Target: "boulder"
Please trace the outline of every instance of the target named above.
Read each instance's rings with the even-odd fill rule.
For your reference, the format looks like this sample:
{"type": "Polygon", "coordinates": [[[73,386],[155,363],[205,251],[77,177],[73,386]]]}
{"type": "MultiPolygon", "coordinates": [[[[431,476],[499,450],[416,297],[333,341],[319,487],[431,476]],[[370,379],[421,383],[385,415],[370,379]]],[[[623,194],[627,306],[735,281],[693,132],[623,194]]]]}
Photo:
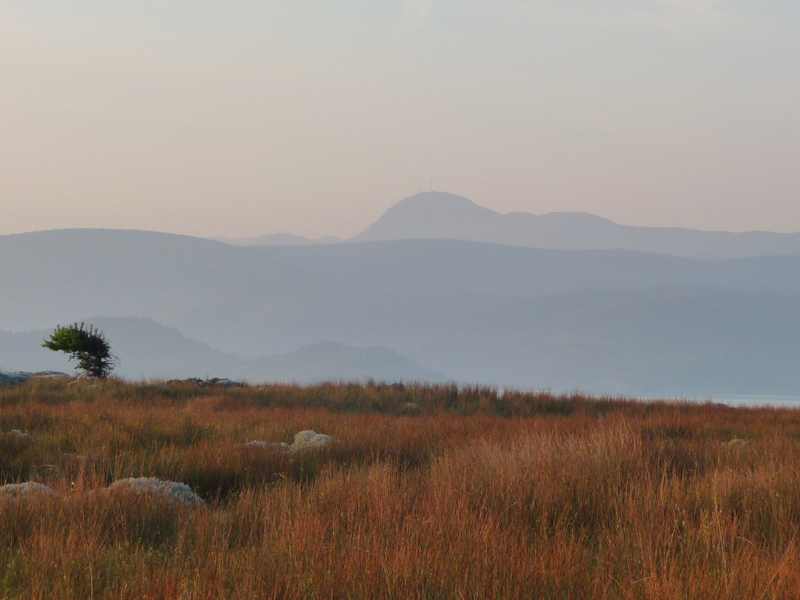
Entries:
{"type": "Polygon", "coordinates": [[[297,452],[305,450],[319,449],[328,445],[332,441],[329,435],[323,434],[319,434],[312,430],[305,430],[295,434],[293,444],[287,444],[283,442],[277,443],[255,440],[239,445],[239,447],[246,448],[259,448],[263,449],[272,448],[278,449],[287,452],[297,452]]]}
{"type": "Polygon", "coordinates": [[[24,482],[26,483],[10,484],[0,486],[0,498],[15,500],[19,500],[34,497],[60,497],[60,494],[46,485],[34,482],[24,482]]]}
{"type": "Polygon", "coordinates": [[[325,434],[319,434],[312,430],[305,430],[295,434],[292,446],[295,450],[299,450],[309,448],[318,448],[327,445],[330,441],[330,437],[325,434]]]}
{"type": "Polygon", "coordinates": [[[33,378],[33,374],[31,373],[16,371],[18,372],[0,372],[0,387],[9,387],[27,382],[33,378]]]}
{"type": "Polygon", "coordinates": [[[148,494],[165,499],[172,503],[190,507],[204,506],[205,501],[200,497],[187,485],[182,483],[167,481],[152,477],[142,477],[140,478],[127,478],[113,482],[108,489],[112,492],[130,491],[139,494],[148,494]]]}

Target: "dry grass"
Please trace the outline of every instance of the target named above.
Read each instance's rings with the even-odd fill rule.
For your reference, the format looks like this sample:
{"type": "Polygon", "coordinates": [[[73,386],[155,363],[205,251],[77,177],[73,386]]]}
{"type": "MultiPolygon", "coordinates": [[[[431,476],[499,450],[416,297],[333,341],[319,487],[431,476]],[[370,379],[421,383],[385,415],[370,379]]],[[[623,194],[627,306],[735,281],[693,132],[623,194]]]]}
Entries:
{"type": "Polygon", "coordinates": [[[0,598],[366,598],[665,598],[800,598],[800,411],[766,409],[733,409],[719,406],[514,394],[499,398],[493,389],[365,385],[285,386],[225,390],[182,384],[127,384],[113,380],[96,386],[44,380],[0,393],[0,478],[3,483],[37,481],[56,489],[63,498],[35,497],[0,500],[0,598]],[[208,502],[203,508],[179,507],[159,498],[106,491],[113,479],[145,476],[187,483],[208,502]],[[336,442],[320,450],[296,453],[238,446],[247,441],[289,442],[303,428],[329,434],[336,442]],[[407,401],[421,405],[418,415],[403,414],[407,401]],[[3,434],[17,428],[28,436],[3,434]]]}

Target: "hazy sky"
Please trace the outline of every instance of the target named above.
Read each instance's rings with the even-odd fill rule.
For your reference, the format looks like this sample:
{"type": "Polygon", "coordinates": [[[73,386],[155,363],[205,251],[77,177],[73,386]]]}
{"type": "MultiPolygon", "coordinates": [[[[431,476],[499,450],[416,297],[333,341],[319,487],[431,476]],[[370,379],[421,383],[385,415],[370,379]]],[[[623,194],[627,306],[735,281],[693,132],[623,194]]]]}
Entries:
{"type": "Polygon", "coordinates": [[[325,0],[135,0],[0,0],[0,234],[64,227],[138,228],[201,235],[244,236],[283,232],[312,236],[351,236],[366,227],[396,201],[429,186],[464,195],[499,212],[588,211],[627,224],[687,226],[708,229],[800,231],[800,3],[796,0],[325,0]]]}

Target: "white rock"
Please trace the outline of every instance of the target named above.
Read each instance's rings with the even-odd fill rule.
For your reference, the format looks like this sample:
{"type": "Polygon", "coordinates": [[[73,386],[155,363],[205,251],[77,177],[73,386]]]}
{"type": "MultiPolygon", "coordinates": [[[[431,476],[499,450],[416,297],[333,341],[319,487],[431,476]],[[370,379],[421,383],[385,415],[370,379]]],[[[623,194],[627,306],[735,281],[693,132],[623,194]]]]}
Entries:
{"type": "Polygon", "coordinates": [[[299,432],[294,435],[294,445],[301,445],[305,444],[309,441],[314,438],[318,435],[315,431],[311,430],[305,430],[300,432],[299,432]]]}
{"type": "Polygon", "coordinates": [[[268,442],[266,441],[255,440],[239,445],[239,447],[256,448],[266,449],[269,448],[286,449],[290,447],[289,445],[283,442],[277,443],[268,442]]]}
{"type": "Polygon", "coordinates": [[[14,500],[34,496],[61,497],[56,491],[46,485],[34,482],[26,482],[18,484],[9,484],[0,486],[0,497],[10,498],[14,500]]]}
{"type": "Polygon", "coordinates": [[[748,442],[745,440],[737,438],[732,439],[726,442],[722,442],[722,446],[733,447],[746,445],[748,442]]]}
{"type": "Polygon", "coordinates": [[[326,446],[330,441],[330,436],[323,434],[319,434],[312,430],[304,430],[294,435],[294,442],[292,446],[296,450],[326,446]]]}
{"type": "Polygon", "coordinates": [[[253,440],[246,443],[240,444],[236,447],[249,448],[258,448],[265,449],[273,444],[265,441],[253,440]]]}
{"type": "Polygon", "coordinates": [[[312,430],[304,430],[294,435],[294,442],[290,445],[283,442],[277,443],[255,440],[239,445],[239,447],[260,448],[262,449],[273,448],[292,453],[304,450],[317,449],[325,446],[331,442],[330,436],[323,434],[319,434],[312,430]]]}
{"type": "Polygon", "coordinates": [[[149,478],[144,477],[140,478],[129,478],[116,481],[109,486],[109,490],[128,490],[138,493],[146,493],[160,496],[172,502],[186,506],[200,506],[205,504],[205,501],[192,491],[192,489],[186,484],[162,480],[152,477],[149,478]]]}

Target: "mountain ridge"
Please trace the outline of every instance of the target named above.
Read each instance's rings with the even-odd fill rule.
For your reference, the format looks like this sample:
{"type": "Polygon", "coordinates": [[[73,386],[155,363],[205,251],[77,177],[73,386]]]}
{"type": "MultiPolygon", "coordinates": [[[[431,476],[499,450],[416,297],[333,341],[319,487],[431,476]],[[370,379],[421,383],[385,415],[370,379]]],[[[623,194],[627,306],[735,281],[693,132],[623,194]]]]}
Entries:
{"type": "MultiPolygon", "coordinates": [[[[528,248],[570,250],[629,250],[682,257],[720,260],[764,256],[780,256],[800,253],[800,232],[782,233],[763,231],[730,232],[701,230],[684,227],[650,227],[623,225],[590,213],[575,211],[553,212],[538,215],[520,211],[501,213],[479,205],[465,197],[443,192],[422,192],[398,201],[361,233],[347,239],[330,236],[314,239],[287,233],[269,234],[255,237],[233,238],[216,237],[204,238],[166,234],[240,247],[293,247],[343,245],[355,243],[415,240],[445,240],[487,243],[528,248]]],[[[0,236],[0,240],[13,236],[74,231],[91,231],[82,229],[64,229],[0,236]]],[[[121,229],[117,230],[97,229],[92,231],[134,232],[138,230],[121,229]]]]}
{"type": "Polygon", "coordinates": [[[696,258],[722,259],[791,254],[800,252],[800,232],[782,233],[763,231],[738,232],[702,230],[685,227],[652,227],[624,225],[591,213],[576,211],[567,211],[536,214],[519,211],[503,213],[481,206],[466,197],[444,192],[429,191],[412,195],[393,204],[372,224],[359,234],[343,240],[332,236],[315,239],[284,233],[245,238],[211,238],[229,244],[241,246],[299,246],[423,239],[441,239],[491,243],[536,248],[589,250],[610,249],[624,249],[696,258]]]}
{"type": "Polygon", "coordinates": [[[191,237],[137,231],[75,230],[25,234],[0,239],[0,330],[51,329],[85,315],[148,318],[179,331],[188,338],[250,362],[269,355],[283,355],[327,339],[354,348],[384,347],[455,381],[567,391],[578,387],[592,393],[693,395],[742,394],[800,395],[800,345],[800,254],[721,260],[686,258],[628,250],[550,250],[454,240],[409,240],[336,244],[324,246],[239,247],[191,237]]]}
{"type": "MultiPolygon", "coordinates": [[[[311,383],[332,380],[426,381],[430,382],[447,380],[445,376],[425,368],[394,350],[386,347],[355,347],[330,341],[307,345],[288,353],[265,356],[254,360],[221,351],[206,344],[182,335],[177,329],[164,326],[150,319],[134,317],[119,318],[94,317],[81,320],[103,331],[119,360],[113,373],[131,380],[156,379],[224,377],[256,383],[269,382],[311,383]]],[[[53,330],[42,329],[15,333],[0,330],[0,371],[53,371],[72,372],[75,367],[64,353],[50,351],[42,347],[42,342],[53,330]]]]}
{"type": "Polygon", "coordinates": [[[421,192],[397,202],[363,232],[353,237],[348,241],[382,241],[408,239],[453,239],[540,248],[565,249],[626,249],[689,257],[721,259],[751,256],[788,254],[800,252],[800,233],[706,231],[679,227],[646,227],[623,225],[590,213],[580,212],[555,212],[538,215],[518,211],[504,214],[481,206],[462,196],[443,192],[421,192]]]}

